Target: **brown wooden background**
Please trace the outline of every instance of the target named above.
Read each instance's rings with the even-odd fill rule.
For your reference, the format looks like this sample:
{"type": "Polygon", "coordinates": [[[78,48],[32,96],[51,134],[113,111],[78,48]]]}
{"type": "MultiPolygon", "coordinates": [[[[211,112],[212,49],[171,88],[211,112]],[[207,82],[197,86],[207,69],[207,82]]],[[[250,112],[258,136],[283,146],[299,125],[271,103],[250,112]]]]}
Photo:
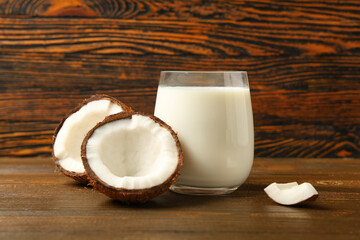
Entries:
{"type": "Polygon", "coordinates": [[[256,157],[360,157],[360,4],[358,0],[287,1],[263,0],[186,1],[116,0],[0,0],[0,156],[22,156],[49,155],[51,150],[51,136],[60,119],[84,98],[96,93],[104,93],[117,97],[138,111],[153,112],[160,70],[248,70],[252,94],[256,140],[256,157]]]}

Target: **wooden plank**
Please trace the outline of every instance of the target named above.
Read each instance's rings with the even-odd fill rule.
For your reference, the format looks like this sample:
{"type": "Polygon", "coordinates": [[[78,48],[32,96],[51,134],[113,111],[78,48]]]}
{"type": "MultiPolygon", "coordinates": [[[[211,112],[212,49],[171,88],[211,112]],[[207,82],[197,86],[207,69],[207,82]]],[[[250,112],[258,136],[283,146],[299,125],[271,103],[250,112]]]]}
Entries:
{"type": "MultiPolygon", "coordinates": [[[[256,89],[251,93],[255,119],[259,125],[280,124],[284,123],[293,124],[324,124],[343,125],[350,126],[359,124],[360,114],[356,109],[360,108],[359,90],[350,90],[321,92],[302,90],[292,90],[256,91],[256,89]],[[302,119],[301,116],[308,116],[302,119]]],[[[139,111],[153,112],[156,96],[156,85],[152,88],[118,89],[111,90],[106,89],[92,90],[97,86],[87,86],[83,88],[74,84],[77,89],[73,90],[69,90],[65,88],[57,91],[44,89],[29,91],[18,89],[14,86],[5,93],[0,96],[3,114],[0,118],[0,120],[10,120],[15,121],[19,119],[25,119],[29,121],[39,120],[48,121],[55,121],[62,117],[81,102],[85,98],[96,93],[106,93],[118,98],[135,109],[139,111]]],[[[112,88],[116,88],[115,82],[112,88]]],[[[58,82],[59,85],[64,82],[58,82]]],[[[11,84],[16,85],[13,81],[11,84]]]]}
{"type": "Polygon", "coordinates": [[[147,55],[151,54],[168,55],[207,56],[231,57],[242,56],[313,56],[337,54],[342,55],[352,55],[358,52],[360,47],[358,25],[357,21],[346,21],[337,23],[321,24],[314,22],[306,24],[301,23],[274,22],[238,21],[220,22],[216,21],[202,21],[194,22],[175,20],[139,20],[97,19],[79,19],[73,18],[64,20],[60,18],[7,18],[0,18],[1,40],[0,50],[12,51],[54,53],[62,54],[75,53],[114,54],[147,55]]]}
{"type": "Polygon", "coordinates": [[[76,87],[80,90],[114,90],[115,84],[119,90],[138,88],[156,88],[158,83],[161,70],[247,70],[249,75],[250,86],[253,92],[263,91],[290,90],[301,90],[321,92],[347,90],[360,90],[359,71],[360,60],[358,56],[329,56],[307,57],[298,56],[270,57],[243,57],[199,56],[195,57],[185,56],[165,56],[161,55],[137,56],[116,54],[112,55],[78,54],[35,53],[35,49],[30,53],[23,53],[20,49],[15,52],[1,51],[0,60],[1,82],[0,91],[5,92],[13,88],[16,83],[16,91],[34,91],[43,88],[47,90],[57,90],[60,82],[63,88],[74,91],[76,87]]]}
{"type": "MultiPolygon", "coordinates": [[[[338,127],[323,125],[308,125],[295,124],[291,125],[283,125],[255,126],[255,155],[262,157],[270,156],[279,157],[283,156],[294,157],[298,156],[307,158],[312,157],[350,157],[358,154],[360,150],[359,141],[359,127],[338,127]]],[[[10,129],[16,132],[0,132],[0,156],[19,156],[50,155],[52,148],[52,135],[58,123],[57,121],[51,122],[39,122],[35,121],[25,122],[10,122],[2,121],[0,124],[2,131],[10,129]]]]}
{"type": "Polygon", "coordinates": [[[42,239],[71,237],[97,239],[105,237],[110,238],[158,239],[171,237],[175,239],[221,239],[225,237],[232,239],[240,238],[255,239],[278,239],[284,237],[294,239],[339,239],[357,239],[360,233],[360,207],[358,203],[360,199],[360,177],[358,169],[359,159],[286,159],[259,158],[255,160],[251,175],[244,185],[231,195],[215,197],[192,197],[168,192],[143,205],[127,205],[113,201],[89,188],[77,184],[72,180],[52,171],[54,166],[50,158],[0,158],[0,190],[2,202],[0,210],[0,238],[5,239],[13,238],[42,239]],[[281,182],[297,181],[302,182],[307,181],[312,183],[319,192],[320,196],[313,204],[303,207],[286,207],[275,204],[263,193],[263,188],[274,181],[281,182]]]}
{"type": "Polygon", "coordinates": [[[358,155],[360,148],[359,141],[360,143],[360,127],[356,126],[314,125],[297,123],[284,125],[284,124],[277,125],[261,126],[255,126],[255,152],[256,156],[265,157],[271,156],[276,157],[284,156],[291,157],[314,158],[313,157],[321,158],[324,157],[349,157],[358,155]]]}
{"type": "Polygon", "coordinates": [[[118,18],[125,19],[184,19],[193,21],[198,19],[217,20],[221,21],[226,20],[264,20],[271,21],[296,22],[299,20],[305,22],[312,22],[314,18],[318,22],[329,22],[329,17],[333,23],[340,20],[354,21],[358,20],[360,11],[359,2],[355,0],[338,1],[334,0],[306,1],[297,0],[291,1],[259,0],[253,1],[239,0],[235,1],[227,0],[214,0],[208,1],[194,0],[190,1],[172,0],[157,1],[145,0],[141,1],[127,0],[100,0],[96,1],[86,0],[69,1],[53,0],[43,0],[40,2],[36,2],[29,0],[0,0],[0,14],[8,16],[38,16],[67,17],[71,16],[86,17],[118,18]]]}

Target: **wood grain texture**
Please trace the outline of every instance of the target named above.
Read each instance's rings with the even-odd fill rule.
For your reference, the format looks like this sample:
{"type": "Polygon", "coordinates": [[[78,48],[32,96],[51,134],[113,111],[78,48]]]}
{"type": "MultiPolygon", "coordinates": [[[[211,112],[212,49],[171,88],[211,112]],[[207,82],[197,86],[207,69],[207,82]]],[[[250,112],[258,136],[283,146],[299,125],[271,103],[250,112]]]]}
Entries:
{"type": "Polygon", "coordinates": [[[287,157],[360,157],[360,151],[360,67],[360,18],[360,4],[356,1],[280,1],[80,1],[24,1],[0,1],[0,65],[0,156],[27,156],[50,153],[52,131],[64,115],[85,98],[96,93],[104,93],[118,98],[138,111],[153,112],[160,70],[247,70],[249,75],[255,122],[256,156],[287,157]],[[87,17],[83,18],[72,18],[68,16],[87,17]]]}
{"type": "Polygon", "coordinates": [[[339,21],[350,21],[359,20],[360,7],[357,0],[328,0],[310,1],[294,0],[290,1],[256,0],[252,1],[244,0],[212,0],[208,1],[200,0],[185,1],[177,0],[83,0],[62,1],[64,0],[0,0],[0,14],[8,16],[38,16],[67,17],[71,16],[76,17],[95,17],[110,18],[133,19],[161,19],[191,20],[202,19],[211,20],[249,20],[267,20],[273,22],[291,20],[288,22],[295,22],[299,19],[305,22],[314,23],[324,22],[328,24],[332,24],[339,21]]]}
{"type": "Polygon", "coordinates": [[[214,197],[192,197],[168,192],[142,205],[125,205],[112,200],[93,190],[77,184],[72,180],[54,172],[54,166],[50,158],[0,158],[0,196],[2,200],[0,211],[0,239],[63,239],[68,238],[105,239],[225,239],[305,239],[358,239],[360,232],[360,188],[359,159],[283,159],[259,158],[254,160],[254,166],[249,178],[243,186],[230,195],[214,197]],[[299,181],[312,183],[319,193],[319,197],[313,204],[302,207],[285,207],[276,204],[266,196],[263,190],[267,185],[275,181],[280,182],[299,181]]]}
{"type": "MultiPolygon", "coordinates": [[[[92,64],[89,56],[85,57],[88,61],[79,59],[75,60],[51,61],[51,57],[37,57],[34,53],[31,57],[8,55],[0,62],[8,63],[14,60],[16,64],[23,63],[23,70],[17,73],[12,73],[13,80],[3,83],[8,90],[3,92],[0,97],[3,115],[1,124],[2,128],[1,143],[2,155],[33,155],[50,153],[51,134],[61,118],[86,97],[96,93],[106,93],[118,98],[138,111],[153,112],[159,72],[163,66],[158,66],[156,62],[149,66],[151,60],[144,58],[132,67],[132,71],[141,71],[142,67],[151,66],[154,70],[146,70],[142,73],[122,75],[122,71],[128,69],[115,66],[127,66],[131,64],[131,58],[127,62],[125,57],[112,58],[112,63],[92,64]],[[73,66],[88,64],[87,68],[80,71],[75,70],[73,66]],[[152,79],[137,79],[141,74],[152,76],[152,79]],[[109,74],[98,69],[109,69],[109,74]],[[57,84],[61,84],[62,89],[57,88],[57,84]],[[47,78],[54,79],[47,83],[47,78]],[[55,70],[46,74],[49,69],[55,70]]],[[[356,85],[356,80],[352,86],[347,85],[350,80],[337,80],[337,87],[342,86],[342,91],[320,92],[327,80],[327,74],[317,73],[320,80],[316,81],[302,81],[303,90],[293,90],[284,84],[295,84],[297,83],[285,80],[276,85],[276,80],[266,77],[261,77],[259,68],[268,63],[264,60],[257,65],[256,60],[247,61],[252,89],[252,97],[255,121],[256,143],[256,156],[278,156],[327,157],[331,156],[344,157],[351,157],[359,153],[359,125],[360,113],[354,110],[360,108],[359,91],[350,89],[356,85]],[[306,90],[310,87],[312,91],[306,90]]],[[[168,63],[179,62],[179,57],[168,57],[163,59],[168,63]]],[[[238,61],[234,60],[234,65],[221,65],[217,62],[219,68],[233,68],[238,61]]],[[[285,66],[289,59],[285,58],[282,62],[285,66]]],[[[354,58],[347,58],[350,63],[354,58]]],[[[307,67],[311,70],[311,63],[307,67]]],[[[181,65],[185,64],[186,57],[181,65]]],[[[300,62],[304,61],[301,57],[300,62]]]]}
{"type": "Polygon", "coordinates": [[[270,24],[266,22],[259,23],[248,21],[200,21],[196,22],[173,20],[146,20],[88,19],[58,18],[53,19],[25,18],[1,18],[0,27],[2,34],[1,50],[15,51],[20,49],[24,52],[76,53],[82,52],[100,54],[120,54],[145,55],[153,54],[166,55],[207,56],[235,57],[239,56],[243,57],[250,56],[311,56],[335,54],[346,55],[352,55],[360,49],[358,25],[351,22],[344,22],[343,26],[320,24],[306,24],[302,22],[294,23],[290,26],[282,22],[270,24]]]}

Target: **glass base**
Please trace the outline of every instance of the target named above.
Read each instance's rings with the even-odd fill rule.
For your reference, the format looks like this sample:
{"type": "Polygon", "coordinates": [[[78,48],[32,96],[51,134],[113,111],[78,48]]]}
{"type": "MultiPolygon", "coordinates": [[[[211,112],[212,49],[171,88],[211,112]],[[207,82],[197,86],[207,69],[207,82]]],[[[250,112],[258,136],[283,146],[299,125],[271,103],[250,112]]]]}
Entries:
{"type": "Polygon", "coordinates": [[[220,187],[216,188],[208,187],[200,187],[190,186],[178,184],[174,183],[176,184],[171,185],[170,188],[171,191],[181,194],[189,195],[208,196],[222,195],[231,193],[235,191],[239,186],[231,187],[220,187]]]}

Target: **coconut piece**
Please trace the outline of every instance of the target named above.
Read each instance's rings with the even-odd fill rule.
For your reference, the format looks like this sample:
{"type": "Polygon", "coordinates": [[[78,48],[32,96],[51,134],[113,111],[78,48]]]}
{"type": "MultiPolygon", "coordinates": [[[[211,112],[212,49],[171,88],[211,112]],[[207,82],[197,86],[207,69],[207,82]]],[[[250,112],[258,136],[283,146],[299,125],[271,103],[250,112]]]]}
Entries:
{"type": "Polygon", "coordinates": [[[279,204],[284,205],[302,205],[316,200],[318,196],[318,192],[316,190],[311,184],[306,182],[299,185],[297,182],[294,182],[281,184],[274,182],[265,188],[264,190],[269,197],[274,201],[279,204]]]}
{"type": "Polygon", "coordinates": [[[179,174],[183,161],[183,156],[179,140],[175,132],[168,125],[158,118],[150,114],[131,112],[124,112],[107,117],[104,121],[95,126],[87,135],[83,142],[81,151],[83,163],[90,180],[90,184],[97,190],[111,198],[126,202],[144,202],[166,191],[175,180],[179,174]]]}
{"type": "Polygon", "coordinates": [[[86,173],[81,158],[81,146],[82,142],[89,130],[91,130],[97,123],[102,121],[106,116],[125,111],[133,111],[129,107],[112,97],[105,95],[95,95],[85,100],[75,108],[64,118],[62,120],[56,129],[53,138],[53,159],[59,170],[64,174],[80,182],[85,183],[87,182],[86,173]]]}

